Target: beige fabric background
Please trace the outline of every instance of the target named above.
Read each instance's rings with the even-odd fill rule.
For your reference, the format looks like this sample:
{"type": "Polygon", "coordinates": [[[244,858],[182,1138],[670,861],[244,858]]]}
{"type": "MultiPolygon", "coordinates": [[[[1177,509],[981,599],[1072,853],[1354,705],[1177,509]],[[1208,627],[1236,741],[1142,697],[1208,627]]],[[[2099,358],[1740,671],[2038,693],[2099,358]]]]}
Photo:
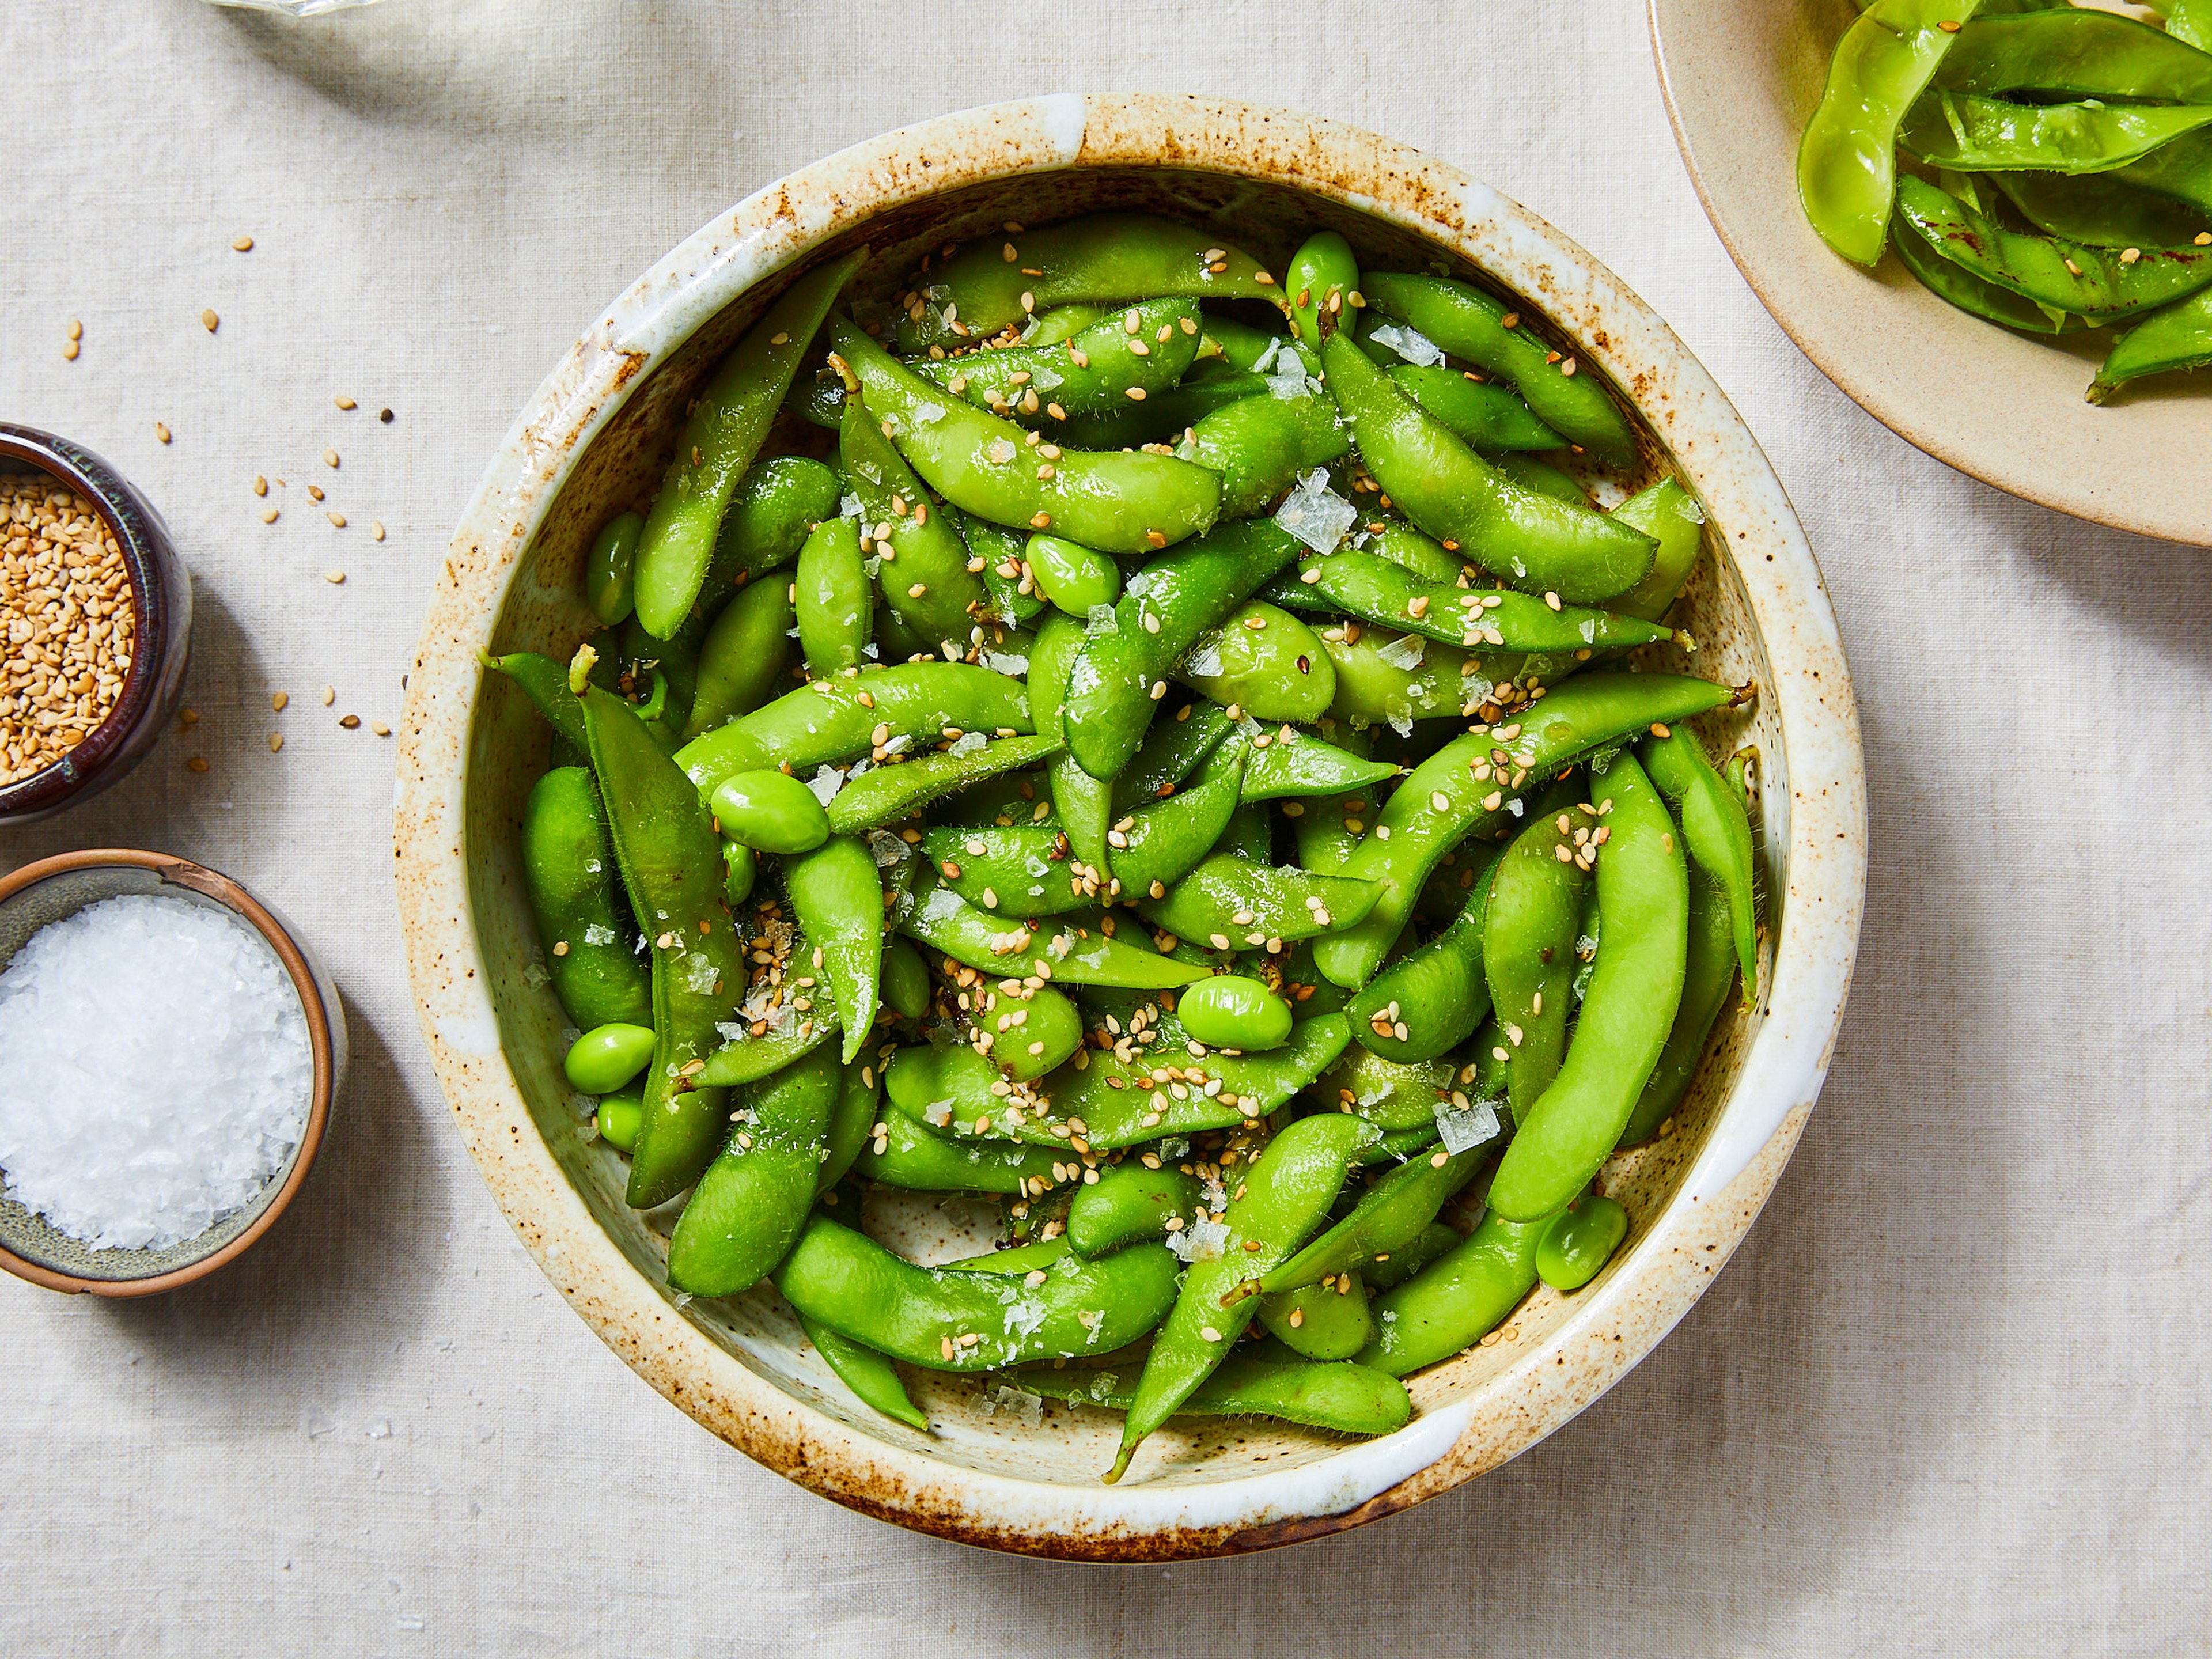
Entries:
{"type": "Polygon", "coordinates": [[[1538,1655],[2203,1651],[2207,1642],[2209,1098],[2205,797],[2212,554],[2132,540],[2014,502],[1929,462],[1870,421],[1813,371],[1759,310],[1702,217],[1669,137],[1636,0],[1255,0],[1209,10],[1167,5],[409,0],[300,27],[173,0],[0,5],[0,415],[70,434],[116,461],[161,504],[198,577],[193,737],[170,739],[125,787],[59,823],[0,833],[0,864],[106,842],[172,848],[239,875],[299,922],[348,996],[356,1059],[332,1141],[304,1198],[261,1249],[207,1285],[143,1305],[106,1306],[0,1282],[0,1647],[9,1654],[598,1654],[1538,1655]],[[647,1391],[568,1312],[517,1245],[445,1120],[407,997],[389,878],[392,745],[334,718],[396,719],[401,675],[445,538],[513,413],[598,307],[704,218],[787,169],[866,135],[953,107],[1045,89],[1197,89],[1307,108],[1384,131],[1490,179],[1578,238],[1652,301],[1718,375],[1773,457],[1823,559],[1856,671],[1872,782],[1874,876],[1855,996],[1826,1097],[1767,1212],[1698,1309],[1602,1403],[1512,1466],[1402,1518],[1273,1557],[1161,1570],[1083,1569],[990,1558],[858,1518],[761,1471],[647,1391]],[[279,524],[259,524],[253,474],[287,479],[279,524]],[[335,532],[301,496],[318,480],[351,523],[335,532]]]}

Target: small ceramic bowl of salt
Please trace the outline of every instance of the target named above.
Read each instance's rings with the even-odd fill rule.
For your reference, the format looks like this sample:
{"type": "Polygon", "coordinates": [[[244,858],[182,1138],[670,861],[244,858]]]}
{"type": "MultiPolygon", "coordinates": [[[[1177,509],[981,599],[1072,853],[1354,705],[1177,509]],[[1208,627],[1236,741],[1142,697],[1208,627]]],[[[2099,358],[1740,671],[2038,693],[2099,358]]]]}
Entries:
{"type": "Polygon", "coordinates": [[[233,1260],[265,1234],[302,1185],[322,1140],[347,1050],[338,997],[275,915],[228,877],[185,860],[148,852],[102,849],[43,860],[0,879],[0,1267],[51,1289],[127,1297],[176,1288],[233,1260]]]}

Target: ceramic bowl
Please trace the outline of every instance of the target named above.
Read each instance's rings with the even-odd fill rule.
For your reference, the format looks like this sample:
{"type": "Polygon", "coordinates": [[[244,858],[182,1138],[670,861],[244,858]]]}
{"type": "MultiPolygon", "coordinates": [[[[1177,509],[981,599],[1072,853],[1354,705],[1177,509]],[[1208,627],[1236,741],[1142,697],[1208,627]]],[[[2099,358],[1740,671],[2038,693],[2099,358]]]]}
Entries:
{"type": "Polygon", "coordinates": [[[2212,392],[2202,376],[2169,375],[2129,388],[2100,408],[2083,398],[2111,334],[2058,342],[2018,334],[1959,312],[1920,285],[1889,252],[1871,273],[1834,254],[1811,228],[1801,207],[1794,173],[1800,134],[1820,98],[1835,45],[1857,13],[1850,0],[1648,0],[1662,88],[1682,155],[1714,228],[1757,296],[1809,360],[1854,401],[1915,447],[1996,488],[2071,515],[2153,537],[2212,546],[2212,470],[2203,464],[2212,439],[2212,392]]]}
{"type": "Polygon", "coordinates": [[[860,145],[787,177],[707,225],[622,295],[556,368],[495,455],[440,574],[410,680],[396,827],[402,913],[420,1018],[456,1122],[514,1226],[577,1310],[653,1387],[760,1462],[855,1509],[969,1543],[1080,1559],[1161,1559],[1253,1550],[1340,1529],[1407,1506],[1508,1459],[1587,1407],[1668,1330],[1719,1270],[1766,1197],[1814,1100],[1844,1003],[1863,894],[1863,778],[1848,672],[1815,562],[1773,472],[1714,382],[1637,296],[1561,234],[1468,177],[1374,134],[1284,112],[1196,98],[1069,95],[947,116],[860,145]],[[944,241],[1103,207],[1146,208],[1194,220],[1279,267],[1305,230],[1335,227],[1371,264],[1454,268],[1516,298],[1644,413],[1644,475],[1675,467],[1705,505],[1710,549],[1690,602],[1701,672],[1759,684],[1753,708],[1716,722],[1711,740],[1759,747],[1772,949],[1757,1009],[1723,1030],[1671,1137],[1619,1160],[1605,1177],[1636,1218],[1632,1240],[1597,1281],[1568,1299],[1540,1290],[1494,1341],[1414,1378],[1415,1420],[1395,1436],[1354,1444],[1260,1421],[1170,1425],[1117,1487],[1102,1486],[1118,1419],[1059,1407],[1036,1425],[990,1407],[974,1382],[911,1375],[935,1432],[925,1436],[873,1416],[835,1381],[771,1290],[720,1302],[685,1301],[665,1285],[664,1218],[623,1206],[623,1169],[561,1080],[562,1017],[545,983],[517,860],[519,808],[546,757],[546,733],[514,688],[479,671],[479,649],[568,649],[591,626],[578,598],[580,559],[605,518],[650,495],[684,406],[720,355],[800,270],[864,241],[884,286],[944,241]]]}
{"type": "Polygon", "coordinates": [[[0,824],[32,822],[103,790],[129,771],[155,743],[180,698],[189,653],[191,599],[189,576],[159,513],[131,483],[100,457],[64,438],[28,428],[0,423],[0,473],[40,474],[89,502],[117,539],[131,583],[136,648],[119,698],[106,719],[68,754],[27,777],[0,787],[0,824]]]}
{"type": "Polygon", "coordinates": [[[344,1015],[336,989],[301,948],[283,921],[232,879],[211,869],[165,854],[126,849],[99,849],[58,855],[22,866],[0,879],[0,972],[36,931],[106,898],[125,894],[156,894],[231,912],[265,939],[300,996],[313,1063],[313,1093],[301,1139],[285,1165],[273,1174],[254,1200],[192,1237],[164,1249],[112,1249],[94,1250],[55,1229],[11,1196],[0,1192],[0,1267],[49,1289],[116,1297],[138,1297],[172,1290],[205,1276],[243,1253],[268,1232],[305,1182],[321,1145],[348,1056],[344,1015]]]}

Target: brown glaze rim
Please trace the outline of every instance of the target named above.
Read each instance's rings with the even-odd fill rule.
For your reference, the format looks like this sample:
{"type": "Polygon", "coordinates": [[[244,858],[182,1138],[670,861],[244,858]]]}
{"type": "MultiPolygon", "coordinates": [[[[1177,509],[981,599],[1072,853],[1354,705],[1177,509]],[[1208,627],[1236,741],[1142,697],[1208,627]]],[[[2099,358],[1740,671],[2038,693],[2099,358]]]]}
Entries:
{"type": "Polygon", "coordinates": [[[242,1253],[270,1230],[299,1191],[315,1160],[326,1127],[335,1086],[335,1051],[328,1013],[308,960],[274,915],[238,883],[214,870],[172,855],[133,849],[107,848],[60,854],[30,863],[0,878],[0,903],[45,880],[79,870],[126,866],[152,871],[164,881],[190,889],[221,903],[254,927],[276,954],[300,998],[307,1025],[313,1064],[313,1085],[307,1119],[289,1176],[275,1197],[247,1228],[218,1250],[192,1263],[150,1278],[99,1280],[57,1272],[0,1249],[0,1268],[47,1289],[121,1299],[166,1292],[204,1277],[242,1253]]]}
{"type": "Polygon", "coordinates": [[[152,745],[132,742],[141,729],[162,722],[180,694],[189,648],[191,605],[189,580],[158,512],[120,473],[101,458],[65,439],[33,428],[0,422],[0,459],[18,462],[89,500],[115,539],[125,562],[132,598],[136,647],[116,706],[78,744],[38,771],[0,788],[0,823],[26,822],[53,812],[119,780],[152,745]]]}

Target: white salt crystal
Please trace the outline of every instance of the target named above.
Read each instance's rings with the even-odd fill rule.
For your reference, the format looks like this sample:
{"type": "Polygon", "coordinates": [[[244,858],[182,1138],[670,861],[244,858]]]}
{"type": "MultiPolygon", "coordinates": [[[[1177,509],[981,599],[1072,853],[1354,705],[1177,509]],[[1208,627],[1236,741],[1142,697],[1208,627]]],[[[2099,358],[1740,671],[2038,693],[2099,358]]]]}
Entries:
{"type": "Polygon", "coordinates": [[[261,936],[228,913],[168,896],[127,895],[101,901],[35,933],[0,976],[0,1166],[9,1194],[64,1233],[100,1249],[164,1249],[193,1237],[251,1202],[289,1160],[304,1128],[313,1074],[306,1022],[295,987],[261,936]]]}
{"type": "Polygon", "coordinates": [[[1380,648],[1376,653],[1378,661],[1393,667],[1409,671],[1420,665],[1424,659],[1427,642],[1424,636],[1408,634],[1380,648]]]}
{"type": "Polygon", "coordinates": [[[1385,323],[1372,328],[1369,338],[1393,351],[1407,362],[1419,366],[1435,366],[1444,362],[1445,354],[1435,343],[1409,326],[1385,323]]]}
{"type": "Polygon", "coordinates": [[[814,775],[807,781],[807,787],[825,807],[842,787],[846,780],[845,775],[831,766],[825,764],[819,767],[814,775]]]}
{"type": "Polygon", "coordinates": [[[1030,659],[1026,654],[1003,653],[987,650],[981,653],[981,663],[993,672],[1012,678],[1024,677],[1028,673],[1030,659]]]}
{"type": "Polygon", "coordinates": [[[592,922],[586,925],[584,940],[586,945],[593,946],[604,946],[616,942],[617,936],[614,931],[602,923],[592,922]]]}
{"type": "Polygon", "coordinates": [[[1303,477],[1276,511],[1273,520],[1279,527],[1318,553],[1333,552],[1358,520],[1358,511],[1349,501],[1331,490],[1328,470],[1318,466],[1303,477]]]}
{"type": "Polygon", "coordinates": [[[1502,1130],[1493,1101],[1479,1099],[1462,1109],[1446,1101],[1439,1101],[1433,1110],[1443,1146],[1449,1152],[1460,1153],[1498,1138],[1502,1130]]]}
{"type": "Polygon", "coordinates": [[[987,746],[989,740],[982,732],[970,731],[965,732],[948,746],[947,752],[953,755],[968,755],[981,750],[987,746]]]}
{"type": "Polygon", "coordinates": [[[1205,678],[1218,676],[1223,672],[1224,666],[1216,637],[1209,635],[1200,641],[1188,655],[1184,665],[1185,672],[1205,678]]]}
{"type": "Polygon", "coordinates": [[[1049,390],[1056,388],[1064,383],[1064,378],[1048,368],[1040,366],[1032,370],[1030,385],[1040,390],[1049,390]]]}
{"type": "Polygon", "coordinates": [[[1167,1241],[1170,1249],[1185,1262],[1216,1260],[1224,1255],[1230,1231],[1224,1222],[1206,1216],[1200,1216],[1189,1225],[1169,1236],[1167,1241]]]}
{"type": "Polygon", "coordinates": [[[856,494],[848,493],[840,497],[840,517],[860,519],[865,515],[865,505],[856,494]]]}
{"type": "Polygon", "coordinates": [[[934,401],[924,401],[915,407],[914,413],[915,419],[921,423],[929,424],[934,423],[943,419],[946,412],[945,406],[934,401]]]}

